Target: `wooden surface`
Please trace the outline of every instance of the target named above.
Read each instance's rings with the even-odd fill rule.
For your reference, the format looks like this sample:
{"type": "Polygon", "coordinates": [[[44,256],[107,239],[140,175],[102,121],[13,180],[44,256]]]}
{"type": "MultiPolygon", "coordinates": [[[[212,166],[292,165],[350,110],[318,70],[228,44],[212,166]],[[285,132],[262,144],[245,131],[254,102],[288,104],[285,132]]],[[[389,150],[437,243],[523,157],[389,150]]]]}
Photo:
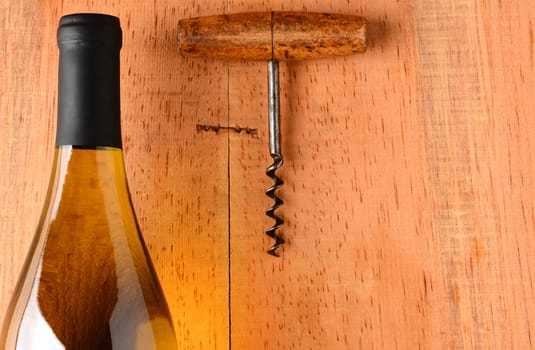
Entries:
{"type": "Polygon", "coordinates": [[[189,349],[275,349],[417,349],[527,349],[535,346],[535,290],[533,286],[535,255],[535,131],[534,2],[513,0],[312,1],[186,1],[132,2],[117,0],[101,3],[3,0],[0,4],[0,264],[0,315],[4,314],[34,230],[44,198],[51,164],[56,107],[57,55],[55,32],[59,15],[77,11],[103,11],[120,16],[125,34],[122,55],[123,128],[127,173],[140,224],[168,298],[181,348],[189,349]],[[282,145],[286,163],[281,173],[286,183],[280,195],[286,202],[281,212],[287,223],[282,233],[288,241],[279,260],[264,253],[272,242],[262,233],[271,223],[263,213],[271,202],[263,193],[270,184],[264,172],[268,164],[265,64],[180,58],[177,53],[177,19],[224,13],[272,10],[297,10],[363,15],[368,18],[369,46],[367,54],[351,57],[281,64],[282,145]]]}

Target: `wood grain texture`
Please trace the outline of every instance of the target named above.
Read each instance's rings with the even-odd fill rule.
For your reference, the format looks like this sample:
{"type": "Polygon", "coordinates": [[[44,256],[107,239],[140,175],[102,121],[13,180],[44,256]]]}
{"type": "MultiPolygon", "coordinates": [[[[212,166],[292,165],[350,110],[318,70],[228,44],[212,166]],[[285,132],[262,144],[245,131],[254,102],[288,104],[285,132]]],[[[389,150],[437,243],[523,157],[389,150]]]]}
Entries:
{"type": "Polygon", "coordinates": [[[229,342],[229,307],[233,349],[396,349],[441,349],[532,348],[535,335],[535,291],[533,281],[535,254],[535,145],[533,141],[535,106],[534,27],[535,3],[510,0],[319,1],[315,0],[282,1],[144,2],[109,1],[105,6],[90,2],[64,3],[5,0],[0,6],[0,90],[0,191],[0,311],[3,315],[39,215],[51,163],[55,117],[57,52],[54,35],[59,15],[73,11],[103,10],[121,17],[125,34],[123,56],[123,122],[127,172],[141,226],[170,304],[180,344],[187,349],[227,349],[229,342]],[[282,190],[285,244],[280,260],[264,254],[271,242],[263,233],[272,223],[263,213],[271,201],[263,193],[270,183],[264,172],[268,165],[266,64],[179,58],[176,45],[176,22],[181,18],[241,12],[273,10],[326,12],[367,16],[369,43],[367,54],[351,57],[281,64],[282,149],[286,163],[280,173],[286,183],[282,190]]]}
{"type": "Polygon", "coordinates": [[[366,21],[364,17],[336,14],[287,11],[269,11],[226,14],[211,16],[181,19],[178,26],[178,43],[180,54],[186,57],[196,57],[224,59],[258,60],[263,61],[274,60],[281,61],[315,59],[337,56],[343,56],[366,52],[366,21]]]}
{"type": "MultiPolygon", "coordinates": [[[[265,68],[261,63],[232,64],[229,78],[231,123],[250,127],[264,124],[256,139],[236,136],[231,141],[231,245],[232,338],[236,348],[293,349],[347,349],[532,348],[534,304],[532,283],[533,247],[533,145],[530,141],[535,103],[528,97],[534,86],[533,65],[532,5],[514,1],[419,1],[332,2],[294,1],[291,9],[358,14],[368,17],[369,49],[364,56],[281,64],[282,128],[283,152],[286,162],[280,174],[286,183],[280,193],[286,204],[279,210],[287,222],[282,232],[288,242],[279,261],[263,253],[272,242],[266,238],[261,247],[257,238],[272,222],[258,217],[271,203],[262,193],[271,184],[258,164],[270,165],[267,147],[265,68]]],[[[262,10],[242,1],[229,11],[262,10]]],[[[279,10],[289,6],[281,1],[266,6],[279,10]]]]}
{"type": "Polygon", "coordinates": [[[181,19],[179,23],[178,36],[178,46],[181,55],[191,57],[206,57],[224,59],[268,60],[272,57],[272,12],[259,12],[257,13],[244,13],[225,15],[215,15],[211,16],[181,19]]]}
{"type": "Polygon", "coordinates": [[[351,55],[366,52],[366,21],[365,17],[338,14],[324,13],[292,12],[281,12],[275,11],[273,15],[273,58],[278,61],[286,61],[316,59],[351,55]]]}

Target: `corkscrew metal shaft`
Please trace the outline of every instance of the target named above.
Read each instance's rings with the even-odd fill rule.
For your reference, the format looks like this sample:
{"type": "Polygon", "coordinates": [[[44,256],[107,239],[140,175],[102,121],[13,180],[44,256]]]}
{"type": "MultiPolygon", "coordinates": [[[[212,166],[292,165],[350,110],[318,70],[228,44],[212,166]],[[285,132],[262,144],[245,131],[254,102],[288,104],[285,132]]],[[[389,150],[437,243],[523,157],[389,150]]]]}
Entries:
{"type": "Polygon", "coordinates": [[[270,154],[274,161],[272,165],[268,167],[266,173],[275,183],[266,191],[266,195],[274,200],[273,205],[266,211],[266,215],[275,220],[274,225],[266,231],[266,234],[276,241],[267,252],[274,256],[278,256],[277,249],[281,247],[285,242],[283,238],[276,232],[283,225],[284,221],[275,212],[284,202],[277,196],[276,191],[283,185],[283,181],[274,173],[283,165],[283,160],[280,143],[280,107],[279,84],[279,62],[274,60],[268,61],[268,121],[270,154]]]}

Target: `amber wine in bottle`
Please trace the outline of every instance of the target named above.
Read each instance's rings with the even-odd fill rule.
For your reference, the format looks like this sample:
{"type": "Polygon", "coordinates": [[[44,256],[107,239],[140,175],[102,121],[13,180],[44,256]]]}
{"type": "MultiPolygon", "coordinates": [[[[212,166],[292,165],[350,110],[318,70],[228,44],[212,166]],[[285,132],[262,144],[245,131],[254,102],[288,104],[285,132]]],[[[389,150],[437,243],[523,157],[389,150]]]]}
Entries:
{"type": "Polygon", "coordinates": [[[0,337],[0,349],[38,350],[176,349],[176,341],[168,307],[140,232],[129,195],[124,168],[120,128],[119,79],[119,52],[123,41],[118,18],[99,14],[75,14],[62,17],[58,32],[58,45],[60,49],[57,135],[53,170],[46,201],[38,227],[6,317],[0,337]]]}

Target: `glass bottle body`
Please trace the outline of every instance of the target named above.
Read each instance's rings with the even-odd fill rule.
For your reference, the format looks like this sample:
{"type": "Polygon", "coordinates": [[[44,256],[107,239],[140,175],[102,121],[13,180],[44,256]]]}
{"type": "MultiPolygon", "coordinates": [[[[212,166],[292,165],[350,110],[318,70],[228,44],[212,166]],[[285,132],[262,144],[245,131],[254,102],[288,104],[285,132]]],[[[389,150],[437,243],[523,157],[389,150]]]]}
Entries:
{"type": "Polygon", "coordinates": [[[0,339],[0,348],[8,350],[57,349],[176,349],[176,341],[167,305],[136,221],[127,186],[121,149],[109,147],[89,147],[57,146],[49,191],[39,225],[8,313],[0,339]]]}

